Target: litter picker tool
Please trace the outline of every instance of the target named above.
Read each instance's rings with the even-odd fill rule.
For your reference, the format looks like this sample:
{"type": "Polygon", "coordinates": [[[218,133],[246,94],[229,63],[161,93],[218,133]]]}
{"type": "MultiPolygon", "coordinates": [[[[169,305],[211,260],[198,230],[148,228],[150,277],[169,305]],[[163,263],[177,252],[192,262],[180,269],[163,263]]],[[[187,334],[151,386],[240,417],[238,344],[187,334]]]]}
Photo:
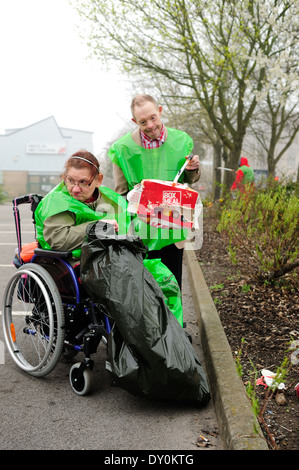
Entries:
{"type": "Polygon", "coordinates": [[[218,167],[214,169],[217,170],[223,170],[233,172],[235,172],[235,170],[229,168],[223,167],[218,167]]]}
{"type": "Polygon", "coordinates": [[[189,162],[193,157],[195,155],[191,154],[190,154],[186,160],[186,161],[178,172],[175,178],[174,179],[173,184],[176,184],[181,175],[185,169],[189,162]]]}

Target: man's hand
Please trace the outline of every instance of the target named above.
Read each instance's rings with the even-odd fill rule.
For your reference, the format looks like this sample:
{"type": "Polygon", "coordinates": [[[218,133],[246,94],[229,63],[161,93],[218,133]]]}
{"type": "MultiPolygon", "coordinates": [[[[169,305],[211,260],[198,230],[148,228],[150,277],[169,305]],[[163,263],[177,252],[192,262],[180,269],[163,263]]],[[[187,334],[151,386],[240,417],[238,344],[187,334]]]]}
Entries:
{"type": "Polygon", "coordinates": [[[103,222],[109,223],[109,224],[113,225],[114,230],[117,232],[119,231],[119,226],[116,220],[114,219],[103,219],[103,222]]]}
{"type": "MultiPolygon", "coordinates": [[[[189,160],[187,167],[186,165],[186,170],[198,170],[200,167],[199,157],[198,155],[194,155],[190,161],[189,160]]],[[[184,158],[188,159],[189,156],[187,156],[184,158]]]]}

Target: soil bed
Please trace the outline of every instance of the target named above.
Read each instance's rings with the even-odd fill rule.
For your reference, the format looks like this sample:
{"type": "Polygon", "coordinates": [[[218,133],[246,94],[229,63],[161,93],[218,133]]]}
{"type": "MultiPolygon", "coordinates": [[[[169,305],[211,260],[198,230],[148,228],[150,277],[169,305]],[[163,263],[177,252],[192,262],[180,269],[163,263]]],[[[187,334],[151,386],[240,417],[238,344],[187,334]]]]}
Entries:
{"type": "MultiPolygon", "coordinates": [[[[215,304],[234,357],[241,362],[242,370],[242,379],[245,385],[249,382],[256,384],[256,379],[262,379],[261,370],[266,369],[275,373],[282,364],[285,358],[299,358],[297,342],[297,350],[290,350],[291,343],[299,338],[298,304],[299,306],[298,281],[290,280],[282,287],[278,285],[266,285],[252,281],[230,262],[226,243],[216,230],[217,220],[205,207],[203,230],[203,244],[201,249],[195,252],[215,304]]],[[[284,381],[285,389],[276,393],[267,401],[270,390],[262,385],[255,386],[256,396],[259,401],[259,407],[264,410],[260,424],[270,449],[287,450],[298,450],[298,434],[299,400],[296,394],[295,387],[299,380],[299,364],[293,364],[290,371],[284,381]],[[284,404],[277,404],[280,400],[284,404]]]]}

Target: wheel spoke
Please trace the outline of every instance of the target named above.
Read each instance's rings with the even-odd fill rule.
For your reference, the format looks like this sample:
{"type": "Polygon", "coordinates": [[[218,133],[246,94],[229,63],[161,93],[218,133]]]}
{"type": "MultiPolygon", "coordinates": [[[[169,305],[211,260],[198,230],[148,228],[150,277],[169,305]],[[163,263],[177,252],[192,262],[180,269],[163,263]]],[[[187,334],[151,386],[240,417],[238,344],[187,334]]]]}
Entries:
{"type": "Polygon", "coordinates": [[[17,365],[30,374],[40,376],[48,374],[55,366],[62,352],[64,337],[64,315],[60,295],[52,278],[43,267],[32,263],[20,267],[9,282],[4,295],[3,322],[6,343],[9,351],[17,365]]]}

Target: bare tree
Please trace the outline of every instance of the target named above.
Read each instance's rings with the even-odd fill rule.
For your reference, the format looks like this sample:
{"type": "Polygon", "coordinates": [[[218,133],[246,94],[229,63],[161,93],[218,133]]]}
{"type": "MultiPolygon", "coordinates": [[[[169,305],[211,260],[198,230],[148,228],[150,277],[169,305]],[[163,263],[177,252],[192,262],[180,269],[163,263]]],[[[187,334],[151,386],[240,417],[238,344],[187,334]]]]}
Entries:
{"type": "Polygon", "coordinates": [[[284,102],[279,102],[276,104],[272,103],[270,97],[267,97],[266,102],[268,106],[263,106],[259,107],[250,127],[254,135],[260,144],[266,156],[269,176],[275,176],[276,165],[287,150],[292,144],[299,130],[299,111],[297,111],[298,107],[296,101],[291,107],[291,102],[288,107],[284,102]]]}
{"type": "MultiPolygon", "coordinates": [[[[190,96],[195,99],[199,110],[204,109],[217,136],[222,143],[227,160],[226,164],[232,168],[237,167],[245,135],[264,88],[270,93],[274,77],[279,76],[298,89],[298,78],[290,81],[288,76],[298,71],[298,42],[297,38],[299,10],[298,0],[149,0],[145,2],[138,0],[77,0],[77,8],[88,26],[89,46],[95,56],[107,63],[118,64],[120,68],[131,76],[146,77],[156,76],[176,83],[180,88],[180,97],[190,96]],[[283,55],[284,63],[279,62],[283,55]]],[[[231,173],[226,172],[225,176],[229,179],[231,173]]]]}

